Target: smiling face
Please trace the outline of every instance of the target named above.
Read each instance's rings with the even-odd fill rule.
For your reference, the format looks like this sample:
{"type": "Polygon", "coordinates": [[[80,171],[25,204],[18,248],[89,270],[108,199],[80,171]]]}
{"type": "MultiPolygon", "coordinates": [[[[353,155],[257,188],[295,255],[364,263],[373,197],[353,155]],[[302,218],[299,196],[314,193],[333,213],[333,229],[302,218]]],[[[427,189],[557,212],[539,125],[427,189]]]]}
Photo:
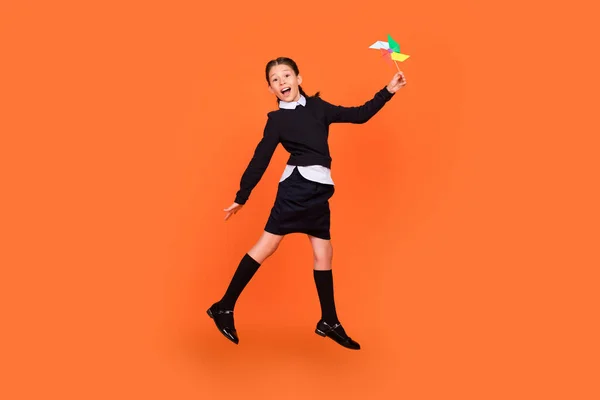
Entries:
{"type": "Polygon", "coordinates": [[[289,65],[283,64],[279,64],[272,67],[268,72],[269,84],[269,91],[277,96],[280,100],[288,102],[297,101],[300,99],[299,86],[302,82],[302,78],[300,75],[296,75],[293,69],[289,65]]]}

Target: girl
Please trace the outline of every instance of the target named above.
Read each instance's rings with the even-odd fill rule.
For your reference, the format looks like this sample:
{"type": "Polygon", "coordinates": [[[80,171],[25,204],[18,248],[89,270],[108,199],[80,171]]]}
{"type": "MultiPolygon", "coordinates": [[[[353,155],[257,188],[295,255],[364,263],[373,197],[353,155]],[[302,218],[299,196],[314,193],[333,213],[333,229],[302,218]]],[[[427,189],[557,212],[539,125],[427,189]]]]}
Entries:
{"type": "Polygon", "coordinates": [[[316,333],[324,337],[328,337],[346,348],[359,350],[361,346],[347,335],[338,318],[334,302],[332,268],[332,249],[330,233],[330,216],[329,199],[334,195],[334,184],[330,175],[331,160],[328,143],[329,125],[333,123],[365,123],[379,111],[406,82],[402,72],[396,73],[388,85],[377,92],[372,99],[360,106],[346,107],[333,105],[321,99],[318,93],[313,96],[306,95],[301,86],[302,80],[296,63],[291,58],[281,57],[267,62],[265,73],[269,91],[277,96],[279,109],[269,113],[262,137],[255,150],[254,154],[241,178],[240,188],[232,205],[224,210],[226,220],[241,209],[262,177],[279,142],[291,154],[279,183],[275,201],[263,233],[257,242],[242,258],[223,297],[207,310],[220,332],[234,343],[239,343],[233,317],[233,310],[238,297],[264,261],[275,252],[284,236],[291,233],[305,233],[312,246],[314,261],[313,274],[321,309],[321,317],[316,326],[316,333]]]}

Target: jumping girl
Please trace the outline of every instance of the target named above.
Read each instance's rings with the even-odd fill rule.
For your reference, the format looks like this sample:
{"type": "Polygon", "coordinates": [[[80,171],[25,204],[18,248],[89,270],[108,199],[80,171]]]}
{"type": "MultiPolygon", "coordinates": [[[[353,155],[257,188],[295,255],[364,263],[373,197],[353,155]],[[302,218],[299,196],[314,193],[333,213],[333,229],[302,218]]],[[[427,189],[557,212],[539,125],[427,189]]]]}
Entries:
{"type": "Polygon", "coordinates": [[[257,242],[242,258],[223,297],[206,311],[223,335],[236,344],[240,342],[234,325],[233,312],[238,297],[264,261],[275,252],[284,236],[291,233],[302,233],[307,235],[312,246],[314,259],[313,274],[321,309],[321,317],[316,326],[316,333],[324,337],[328,337],[346,348],[359,350],[361,346],[347,335],[337,316],[334,298],[332,268],[332,248],[330,232],[330,216],[329,199],[334,195],[334,184],[330,174],[331,160],[328,143],[329,126],[333,123],[365,123],[379,111],[406,82],[402,72],[396,73],[387,86],[378,91],[373,98],[360,106],[348,107],[333,105],[320,98],[319,93],[312,96],[306,95],[301,86],[302,80],[296,63],[291,58],[281,57],[267,62],[265,73],[269,91],[278,98],[279,110],[269,112],[262,138],[255,149],[254,154],[241,178],[240,187],[233,204],[225,210],[225,221],[239,211],[247,201],[251,192],[261,179],[279,142],[291,154],[279,182],[276,197],[263,233],[257,242]]]}

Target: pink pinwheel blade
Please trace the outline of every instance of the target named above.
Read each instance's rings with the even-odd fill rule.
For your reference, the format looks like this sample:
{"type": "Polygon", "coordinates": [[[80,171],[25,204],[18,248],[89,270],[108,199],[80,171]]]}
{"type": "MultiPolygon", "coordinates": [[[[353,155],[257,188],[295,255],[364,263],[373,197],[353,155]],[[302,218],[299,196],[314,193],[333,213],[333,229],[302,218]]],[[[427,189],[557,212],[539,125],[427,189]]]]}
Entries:
{"type": "Polygon", "coordinates": [[[390,53],[387,49],[380,49],[381,53],[382,53],[382,57],[391,65],[393,65],[393,64],[390,53]]]}

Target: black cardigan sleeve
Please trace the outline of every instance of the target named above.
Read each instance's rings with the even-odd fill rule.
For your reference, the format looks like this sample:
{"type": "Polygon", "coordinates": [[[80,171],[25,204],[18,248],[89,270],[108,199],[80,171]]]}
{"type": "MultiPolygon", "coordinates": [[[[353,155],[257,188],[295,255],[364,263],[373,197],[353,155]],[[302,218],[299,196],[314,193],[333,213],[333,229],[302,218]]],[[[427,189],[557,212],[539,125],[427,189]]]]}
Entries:
{"type": "Polygon", "coordinates": [[[276,148],[280,141],[279,134],[270,115],[265,126],[262,138],[256,147],[253,156],[248,165],[241,178],[240,184],[240,188],[236,194],[235,203],[241,204],[245,204],[249,197],[251,192],[261,179],[269,164],[276,148]]]}
{"type": "Polygon", "coordinates": [[[325,110],[325,117],[328,124],[335,123],[352,123],[361,124],[366,122],[374,116],[394,95],[387,90],[387,86],[375,93],[374,97],[360,106],[349,107],[334,105],[322,100],[325,110]]]}

